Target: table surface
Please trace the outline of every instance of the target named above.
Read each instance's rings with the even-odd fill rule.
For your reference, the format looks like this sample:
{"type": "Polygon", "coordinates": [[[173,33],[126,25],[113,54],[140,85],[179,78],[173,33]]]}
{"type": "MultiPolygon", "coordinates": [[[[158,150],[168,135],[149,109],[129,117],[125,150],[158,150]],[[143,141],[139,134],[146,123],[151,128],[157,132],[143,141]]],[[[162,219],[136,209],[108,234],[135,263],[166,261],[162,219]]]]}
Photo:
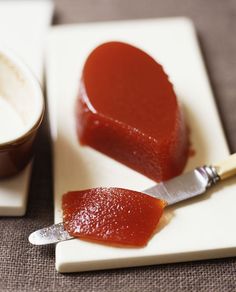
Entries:
{"type": "MultiPolygon", "coordinates": [[[[62,275],[56,272],[54,266],[54,246],[36,247],[30,245],[27,240],[29,233],[42,226],[53,224],[52,175],[52,160],[50,139],[47,116],[39,133],[29,194],[29,201],[27,213],[23,218],[0,218],[0,256],[1,260],[0,271],[0,291],[100,291],[236,291],[236,258],[143,267],[115,270],[62,275]]],[[[125,0],[56,0],[54,24],[121,19],[130,19],[175,16],[188,16],[194,21],[198,34],[206,64],[227,138],[232,152],[236,152],[236,117],[234,113],[236,106],[236,0],[225,1],[217,0],[184,0],[180,1],[172,0],[125,0]]]]}

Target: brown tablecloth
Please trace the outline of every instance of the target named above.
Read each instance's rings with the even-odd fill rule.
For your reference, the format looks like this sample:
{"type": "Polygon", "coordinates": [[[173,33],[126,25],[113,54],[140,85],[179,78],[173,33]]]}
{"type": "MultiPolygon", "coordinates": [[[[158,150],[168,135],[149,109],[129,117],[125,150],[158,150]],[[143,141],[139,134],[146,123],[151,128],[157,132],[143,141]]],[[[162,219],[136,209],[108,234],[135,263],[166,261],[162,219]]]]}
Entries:
{"type": "MultiPolygon", "coordinates": [[[[47,117],[40,132],[30,187],[29,201],[27,214],[22,218],[0,218],[0,291],[126,291],[236,291],[236,258],[196,262],[134,268],[115,270],[63,275],[56,273],[54,266],[54,246],[36,247],[30,245],[27,240],[29,233],[42,226],[50,225],[53,221],[52,180],[52,166],[50,146],[50,139],[47,117]]],[[[120,19],[178,16],[186,16],[192,18],[196,26],[221,117],[229,144],[232,152],[236,151],[236,35],[236,0],[230,0],[142,0],[56,0],[54,24],[120,19]]],[[[217,145],[217,141],[211,141],[217,145]]]]}

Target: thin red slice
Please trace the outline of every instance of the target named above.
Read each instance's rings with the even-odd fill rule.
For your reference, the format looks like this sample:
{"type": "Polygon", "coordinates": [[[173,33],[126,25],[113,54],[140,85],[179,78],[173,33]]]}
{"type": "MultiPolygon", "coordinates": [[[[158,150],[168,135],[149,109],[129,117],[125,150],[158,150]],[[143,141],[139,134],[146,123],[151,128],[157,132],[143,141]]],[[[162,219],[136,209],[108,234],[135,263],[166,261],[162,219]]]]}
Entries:
{"type": "Polygon", "coordinates": [[[142,193],[125,189],[117,188],[95,188],[87,190],[70,192],[64,194],[62,202],[64,227],[71,236],[112,245],[131,246],[135,246],[140,247],[146,245],[148,241],[153,234],[156,228],[165,206],[165,202],[142,193]]]}
{"type": "Polygon", "coordinates": [[[139,49],[127,44],[118,42],[110,42],[99,46],[89,55],[83,69],[77,108],[77,128],[80,141],[83,145],[88,145],[156,181],[166,180],[181,173],[185,165],[188,155],[188,137],[185,122],[174,92],[173,87],[163,69],[154,59],[139,49]]]}

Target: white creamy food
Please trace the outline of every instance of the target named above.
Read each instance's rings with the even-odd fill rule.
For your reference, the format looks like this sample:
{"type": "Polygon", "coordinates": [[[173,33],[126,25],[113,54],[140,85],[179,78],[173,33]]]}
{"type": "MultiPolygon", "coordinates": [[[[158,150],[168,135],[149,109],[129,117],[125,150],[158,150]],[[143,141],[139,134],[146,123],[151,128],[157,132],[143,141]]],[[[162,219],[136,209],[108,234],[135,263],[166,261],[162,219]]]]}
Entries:
{"type": "Polygon", "coordinates": [[[0,96],[0,143],[4,143],[13,140],[14,138],[24,133],[25,127],[23,120],[19,114],[13,106],[9,103],[7,99],[0,96]]]}

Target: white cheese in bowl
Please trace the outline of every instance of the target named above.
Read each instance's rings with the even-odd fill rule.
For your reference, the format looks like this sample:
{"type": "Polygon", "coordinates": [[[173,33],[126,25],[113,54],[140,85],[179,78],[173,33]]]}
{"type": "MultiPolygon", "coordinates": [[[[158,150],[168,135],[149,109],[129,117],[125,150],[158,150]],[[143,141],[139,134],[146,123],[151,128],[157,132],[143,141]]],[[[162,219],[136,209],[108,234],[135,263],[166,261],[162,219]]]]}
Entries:
{"type": "Polygon", "coordinates": [[[15,138],[15,136],[19,136],[24,132],[25,126],[23,121],[21,117],[14,107],[7,100],[7,99],[0,96],[0,143],[2,143],[6,142],[15,138]]]}

